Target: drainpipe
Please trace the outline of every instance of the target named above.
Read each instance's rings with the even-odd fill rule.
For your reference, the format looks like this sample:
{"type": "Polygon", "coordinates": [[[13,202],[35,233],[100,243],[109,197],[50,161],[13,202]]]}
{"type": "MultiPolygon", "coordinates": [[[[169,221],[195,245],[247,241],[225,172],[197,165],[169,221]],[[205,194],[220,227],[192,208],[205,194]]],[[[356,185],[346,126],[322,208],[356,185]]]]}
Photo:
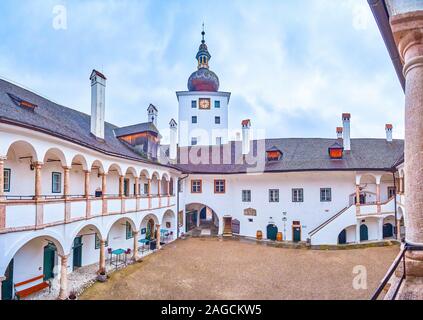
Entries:
{"type": "MultiPolygon", "coordinates": [[[[181,178],[178,177],[177,184],[177,217],[179,214],[179,196],[180,190],[179,188],[180,182],[184,180],[189,177],[189,175],[188,173],[185,177],[181,178]]],[[[179,238],[179,223],[177,226],[177,238],[179,238]]],[[[184,220],[184,217],[183,218],[184,220]]]]}

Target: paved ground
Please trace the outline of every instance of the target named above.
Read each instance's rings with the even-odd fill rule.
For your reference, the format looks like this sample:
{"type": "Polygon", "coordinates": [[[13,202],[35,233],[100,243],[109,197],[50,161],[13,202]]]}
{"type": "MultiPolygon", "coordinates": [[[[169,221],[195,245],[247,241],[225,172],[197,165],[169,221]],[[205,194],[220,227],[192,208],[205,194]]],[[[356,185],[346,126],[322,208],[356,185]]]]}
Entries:
{"type": "Polygon", "coordinates": [[[132,265],[121,271],[115,272],[106,284],[98,283],[86,290],[80,299],[203,299],[207,300],[220,299],[368,299],[386,272],[400,250],[398,246],[345,250],[323,251],[300,249],[284,249],[230,240],[221,241],[215,238],[192,238],[185,240],[178,240],[156,253],[145,258],[143,262],[132,265]],[[367,290],[353,290],[353,267],[361,264],[367,268],[367,290]]]}

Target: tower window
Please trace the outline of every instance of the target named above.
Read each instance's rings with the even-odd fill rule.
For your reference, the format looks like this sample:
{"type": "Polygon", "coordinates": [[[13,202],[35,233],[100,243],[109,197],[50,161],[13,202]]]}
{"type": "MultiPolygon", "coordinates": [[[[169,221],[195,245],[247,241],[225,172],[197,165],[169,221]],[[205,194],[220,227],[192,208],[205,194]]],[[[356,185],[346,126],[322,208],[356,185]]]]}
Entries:
{"type": "Polygon", "coordinates": [[[215,124],[220,124],[221,122],[220,116],[216,116],[215,119],[215,124]]]}
{"type": "Polygon", "coordinates": [[[191,107],[193,108],[197,108],[197,102],[198,101],[194,100],[192,101],[191,102],[191,107]]]}
{"type": "Polygon", "coordinates": [[[214,103],[215,107],[216,108],[220,108],[220,101],[216,100],[214,103]]]}
{"type": "Polygon", "coordinates": [[[197,124],[197,116],[192,116],[192,124],[197,124]]]}
{"type": "Polygon", "coordinates": [[[192,137],[191,141],[191,145],[193,146],[197,145],[198,142],[196,137],[192,137]]]}

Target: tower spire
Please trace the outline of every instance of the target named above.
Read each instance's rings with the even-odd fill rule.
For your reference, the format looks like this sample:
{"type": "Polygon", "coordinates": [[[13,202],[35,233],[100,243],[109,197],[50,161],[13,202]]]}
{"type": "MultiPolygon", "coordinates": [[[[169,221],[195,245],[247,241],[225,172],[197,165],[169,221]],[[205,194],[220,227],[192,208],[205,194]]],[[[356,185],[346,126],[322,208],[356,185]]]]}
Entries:
{"type": "Polygon", "coordinates": [[[204,68],[208,69],[209,67],[208,63],[211,56],[208,50],[207,46],[205,42],[205,28],[204,21],[202,25],[202,30],[201,35],[202,33],[202,38],[198,53],[197,52],[196,58],[198,61],[198,69],[200,69],[204,68]]]}
{"type": "Polygon", "coordinates": [[[201,32],[202,36],[202,42],[204,45],[205,41],[205,25],[203,21],[202,28],[202,34],[201,32]]]}

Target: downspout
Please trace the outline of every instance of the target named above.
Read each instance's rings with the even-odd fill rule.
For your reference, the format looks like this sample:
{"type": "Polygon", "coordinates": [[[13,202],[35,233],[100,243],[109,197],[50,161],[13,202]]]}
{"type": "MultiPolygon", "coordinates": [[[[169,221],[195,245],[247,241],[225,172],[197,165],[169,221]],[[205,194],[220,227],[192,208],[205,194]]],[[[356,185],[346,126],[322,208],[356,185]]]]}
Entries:
{"type": "MultiPolygon", "coordinates": [[[[179,188],[181,181],[182,181],[189,177],[189,175],[188,173],[185,177],[179,178],[178,176],[177,185],[177,215],[179,215],[179,198],[180,188],[179,188]]],[[[178,224],[177,229],[177,238],[179,238],[179,228],[180,228],[178,224]]],[[[184,220],[184,216],[182,219],[184,220]]]]}

